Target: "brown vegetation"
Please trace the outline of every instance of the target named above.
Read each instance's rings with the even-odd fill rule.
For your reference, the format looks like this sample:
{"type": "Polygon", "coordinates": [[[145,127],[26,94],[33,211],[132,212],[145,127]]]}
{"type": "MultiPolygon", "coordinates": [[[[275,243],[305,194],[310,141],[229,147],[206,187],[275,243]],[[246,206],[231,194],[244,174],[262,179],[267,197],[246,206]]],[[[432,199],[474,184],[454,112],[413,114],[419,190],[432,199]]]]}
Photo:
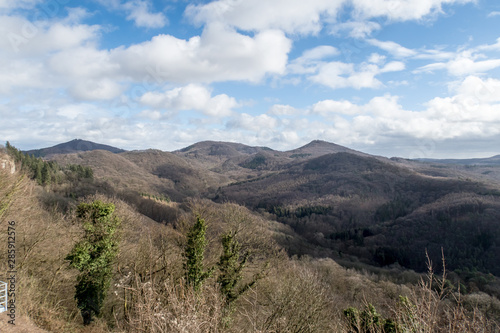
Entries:
{"type": "MultiPolygon", "coordinates": [[[[497,278],[470,271],[434,273],[434,266],[429,263],[426,276],[393,264],[388,267],[375,267],[367,264],[371,246],[380,246],[382,239],[392,234],[403,238],[399,224],[411,225],[430,217],[454,216],[452,221],[474,235],[467,227],[467,217],[495,217],[499,208],[496,196],[480,192],[489,188],[477,184],[445,179],[437,183],[381,162],[341,153],[318,160],[305,158],[291,169],[253,182],[248,182],[240,203],[253,204],[246,199],[286,196],[292,200],[286,205],[273,205],[274,211],[267,210],[265,206],[253,211],[238,204],[183,197],[175,202],[153,199],[160,192],[154,185],[172,181],[165,166],[165,181],[150,172],[159,168],[139,158],[157,153],[127,153],[115,155],[98,151],[62,158],[75,159],[71,163],[96,163],[103,157],[111,159],[95,174],[98,179],[92,183],[72,182],[42,187],[18,173],[12,174],[0,171],[0,230],[7,230],[8,221],[16,221],[17,313],[19,319],[28,318],[31,324],[50,332],[383,332],[499,332],[500,304],[495,291],[497,278]],[[64,259],[83,232],[73,209],[81,200],[97,200],[113,203],[122,222],[120,249],[114,268],[112,284],[101,317],[85,328],[74,298],[76,274],[64,259]],[[249,253],[239,284],[250,287],[229,303],[220,288],[217,266],[223,249],[221,238],[228,234],[235,235],[242,253],[249,253]],[[186,235],[198,216],[207,222],[204,267],[214,267],[214,274],[205,280],[198,291],[186,284],[184,267],[186,235]],[[142,179],[132,186],[148,185],[140,191],[125,191],[125,175],[142,179]],[[412,200],[397,200],[389,195],[398,189],[412,200]],[[349,309],[360,314],[355,321],[345,317],[344,310],[349,309]],[[295,200],[291,192],[297,189],[304,190],[295,200]],[[113,183],[102,187],[105,176],[113,183]],[[149,175],[139,178],[140,173],[148,168],[149,175]],[[369,189],[374,196],[363,196],[369,189]],[[391,180],[386,170],[394,171],[391,180]],[[365,220],[377,225],[363,225],[365,220]],[[151,193],[150,198],[139,193],[151,193]]],[[[0,272],[7,272],[6,233],[0,232],[0,272]]],[[[475,228],[490,233],[498,229],[484,219],[475,228]]],[[[160,167],[171,157],[160,154],[156,158],[160,167]]],[[[183,172],[184,177],[197,177],[198,173],[183,172]]],[[[460,260],[452,253],[444,252],[453,260],[460,260]]],[[[476,241],[488,243],[488,239],[479,237],[476,241]]],[[[425,251],[419,254],[425,265],[425,251]]],[[[268,171],[249,169],[251,173],[268,171]]],[[[197,189],[199,180],[191,180],[197,189]]],[[[447,234],[444,228],[435,233],[447,234]]]]}

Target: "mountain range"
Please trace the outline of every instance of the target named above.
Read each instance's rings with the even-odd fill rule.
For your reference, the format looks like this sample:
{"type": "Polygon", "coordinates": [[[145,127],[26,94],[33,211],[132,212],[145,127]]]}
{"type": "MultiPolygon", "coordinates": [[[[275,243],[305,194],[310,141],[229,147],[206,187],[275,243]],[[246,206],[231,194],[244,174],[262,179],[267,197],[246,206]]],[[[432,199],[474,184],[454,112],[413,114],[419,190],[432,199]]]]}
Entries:
{"type": "MultiPolygon", "coordinates": [[[[450,269],[474,269],[500,276],[500,162],[498,155],[488,159],[462,160],[412,160],[374,156],[331,143],[317,140],[299,148],[288,151],[279,151],[264,147],[253,147],[238,143],[203,141],[173,152],[154,150],[129,151],[81,140],[75,140],[33,152],[64,165],[79,164],[93,168],[96,179],[104,183],[112,194],[134,203],[139,210],[144,206],[137,193],[166,196],[179,204],[192,197],[206,198],[216,202],[234,202],[291,227],[306,243],[288,240],[285,246],[291,254],[327,256],[346,262],[359,260],[367,264],[385,266],[395,264],[417,270],[425,270],[425,251],[437,262],[444,249],[450,269]]],[[[144,213],[161,223],[166,215],[142,209],[144,213]]]]}

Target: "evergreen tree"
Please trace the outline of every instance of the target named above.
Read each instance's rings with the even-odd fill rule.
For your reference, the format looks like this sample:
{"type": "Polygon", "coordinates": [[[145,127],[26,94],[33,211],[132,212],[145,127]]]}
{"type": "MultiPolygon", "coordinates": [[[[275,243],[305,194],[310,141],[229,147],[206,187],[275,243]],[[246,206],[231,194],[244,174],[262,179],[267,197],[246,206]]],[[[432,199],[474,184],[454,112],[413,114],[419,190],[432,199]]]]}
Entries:
{"type": "Polygon", "coordinates": [[[48,163],[43,163],[43,166],[41,170],[41,182],[43,185],[47,185],[50,184],[51,180],[51,175],[50,168],[48,163]]]}
{"type": "Polygon", "coordinates": [[[211,269],[204,271],[203,265],[205,248],[207,244],[205,236],[206,230],[206,224],[204,220],[197,216],[197,221],[190,229],[187,236],[187,242],[184,255],[185,259],[184,266],[187,283],[195,289],[193,290],[199,290],[204,280],[212,275],[213,269],[211,269]]]}
{"type": "Polygon", "coordinates": [[[106,294],[109,287],[112,275],[112,263],[118,252],[118,247],[119,241],[116,233],[121,221],[117,217],[113,215],[115,208],[113,204],[96,201],[89,204],[85,203],[80,204],[77,208],[77,217],[82,219],[85,232],[83,239],[77,243],[65,259],[70,261],[70,266],[81,271],[77,278],[75,298],[84,321],[84,325],[89,325],[94,317],[100,315],[106,294]]]}
{"type": "MultiPolygon", "coordinates": [[[[32,178],[36,180],[39,185],[41,185],[43,184],[42,173],[43,163],[41,159],[36,159],[36,161],[34,164],[33,170],[33,174],[32,178]]],[[[23,165],[24,167],[25,163],[23,160],[23,165]]]]}
{"type": "Polygon", "coordinates": [[[237,284],[242,278],[242,271],[245,266],[249,253],[247,251],[240,262],[240,254],[241,246],[232,234],[224,234],[222,240],[223,252],[219,259],[218,266],[220,273],[217,280],[221,288],[221,292],[225,298],[228,304],[235,300],[245,291],[255,283],[255,281],[239,289],[236,288],[237,284]]]}

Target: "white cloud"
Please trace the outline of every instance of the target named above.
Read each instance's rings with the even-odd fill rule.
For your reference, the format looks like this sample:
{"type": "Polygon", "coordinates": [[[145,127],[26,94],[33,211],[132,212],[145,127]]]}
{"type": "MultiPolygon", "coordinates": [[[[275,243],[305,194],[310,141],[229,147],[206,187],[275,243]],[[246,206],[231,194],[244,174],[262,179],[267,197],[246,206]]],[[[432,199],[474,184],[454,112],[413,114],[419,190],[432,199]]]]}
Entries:
{"type": "MultiPolygon", "coordinates": [[[[197,82],[210,82],[232,80],[243,80],[257,82],[269,74],[279,74],[284,73],[292,42],[279,31],[264,31],[252,37],[243,35],[218,25],[213,25],[206,28],[201,36],[197,36],[185,41],[168,35],[159,35],[148,41],[125,48],[120,47],[112,50],[99,50],[95,42],[101,27],[59,22],[35,26],[31,35],[22,34],[24,25],[32,24],[23,18],[9,17],[5,20],[0,20],[0,29],[20,34],[22,42],[13,48],[7,34],[0,35],[0,51],[5,61],[0,64],[0,90],[5,92],[17,87],[67,87],[69,93],[78,100],[109,100],[120,95],[130,83],[147,81],[154,84],[166,82],[180,83],[197,82]]],[[[219,97],[218,102],[212,105],[213,112],[225,112],[219,109],[221,105],[230,102],[219,97]]]]}
{"type": "Polygon", "coordinates": [[[68,105],[65,105],[57,109],[56,112],[57,116],[68,118],[72,120],[74,120],[78,118],[84,118],[89,116],[89,110],[93,110],[96,108],[92,105],[88,104],[72,104],[68,105]]]}
{"type": "Polygon", "coordinates": [[[380,68],[379,66],[372,63],[363,63],[358,66],[350,63],[336,62],[331,62],[318,66],[318,73],[309,77],[312,81],[329,87],[334,89],[351,87],[356,89],[369,88],[379,88],[383,86],[382,82],[374,77],[382,73],[404,70],[405,66],[402,62],[391,62],[380,68]]]}
{"type": "Polygon", "coordinates": [[[360,108],[356,105],[348,101],[344,100],[339,101],[333,100],[324,100],[314,104],[311,108],[311,113],[319,114],[324,116],[328,116],[332,114],[337,114],[352,115],[356,114],[360,112],[360,108]]]}
{"type": "Polygon", "coordinates": [[[123,92],[124,88],[120,83],[123,78],[120,73],[120,65],[111,61],[109,52],[98,50],[93,47],[80,47],[60,52],[51,57],[48,61],[49,66],[53,73],[58,74],[57,80],[59,84],[64,84],[68,86],[68,90],[76,100],[109,100],[119,96],[123,92]]]}
{"type": "Polygon", "coordinates": [[[260,31],[270,29],[279,29],[289,34],[316,34],[322,29],[324,24],[331,24],[331,33],[337,33],[341,31],[349,31],[349,36],[357,38],[363,38],[369,35],[374,31],[380,29],[380,23],[368,21],[373,18],[384,17],[391,21],[420,20],[443,12],[442,8],[443,4],[462,4],[477,1],[474,0],[334,0],[217,0],[206,4],[194,5],[189,5],[186,10],[186,15],[194,22],[201,25],[206,23],[219,22],[247,31],[260,31]],[[353,8],[351,13],[352,19],[346,22],[338,22],[338,14],[344,7],[353,8]]]}
{"type": "Polygon", "coordinates": [[[320,60],[325,58],[328,57],[339,55],[341,53],[335,47],[328,45],[321,45],[311,49],[309,49],[303,52],[302,56],[299,58],[306,60],[320,60]]]}
{"type": "Polygon", "coordinates": [[[436,61],[440,61],[447,60],[454,58],[457,54],[454,52],[444,51],[440,49],[426,49],[422,50],[419,50],[419,53],[412,58],[417,59],[428,59],[436,61]]]}
{"type": "MultiPolygon", "coordinates": [[[[363,104],[357,104],[347,100],[322,100],[310,106],[303,114],[312,114],[323,117],[317,121],[311,121],[303,118],[298,114],[274,123],[277,127],[273,131],[269,130],[268,135],[280,139],[275,133],[286,129],[298,135],[303,143],[318,138],[348,146],[352,148],[361,147],[365,150],[384,148],[384,154],[400,154],[413,157],[427,157],[436,152],[443,154],[458,153],[449,149],[452,142],[468,142],[472,147],[476,141],[477,149],[495,151],[500,134],[500,79],[482,79],[476,76],[469,76],[457,85],[452,96],[429,99],[422,111],[408,110],[402,106],[398,96],[387,94],[375,97],[363,104]],[[483,142],[492,142],[486,148],[483,142]]],[[[294,109],[290,106],[276,105],[276,109],[294,109]]],[[[248,122],[253,121],[257,116],[248,117],[248,122]]]]}
{"type": "Polygon", "coordinates": [[[363,19],[379,17],[385,17],[390,20],[396,21],[419,20],[429,16],[435,15],[443,12],[442,6],[448,4],[464,4],[466,3],[475,2],[476,0],[401,0],[351,0],[356,12],[355,16],[363,19]]]}
{"type": "Polygon", "coordinates": [[[500,67],[500,59],[477,60],[482,57],[482,55],[474,54],[472,50],[467,50],[458,54],[452,59],[447,62],[441,62],[429,64],[418,68],[413,73],[430,72],[443,69],[447,70],[450,75],[459,76],[464,76],[482,73],[484,73],[490,70],[500,67]]]}
{"type": "Polygon", "coordinates": [[[155,121],[162,119],[162,115],[160,111],[156,110],[142,110],[137,116],[138,119],[145,119],[143,118],[149,119],[155,121]]]}
{"type": "Polygon", "coordinates": [[[481,51],[500,51],[500,38],[497,38],[496,43],[492,44],[481,45],[476,48],[476,50],[481,51]]]}
{"type": "Polygon", "coordinates": [[[123,8],[129,13],[127,19],[134,21],[136,26],[140,27],[151,28],[159,28],[163,27],[168,23],[167,19],[163,13],[151,13],[151,3],[141,0],[135,0],[133,1],[129,1],[123,4],[123,8]]]}
{"type": "Polygon", "coordinates": [[[336,35],[340,35],[347,30],[349,36],[353,38],[363,39],[371,35],[375,31],[379,30],[382,28],[380,24],[376,22],[368,21],[350,21],[346,22],[341,22],[333,24],[330,28],[330,33],[336,35]]]}
{"type": "Polygon", "coordinates": [[[158,81],[166,81],[179,83],[196,82],[209,82],[233,80],[242,80],[257,82],[268,74],[282,74],[285,69],[292,42],[281,32],[276,30],[269,30],[261,32],[252,37],[240,34],[233,30],[216,24],[205,27],[202,35],[193,37],[188,40],[184,40],[168,35],[159,35],[154,37],[149,41],[133,45],[127,48],[119,48],[111,51],[114,62],[119,63],[124,73],[141,82],[146,77],[152,76],[158,81]]]}
{"type": "Polygon", "coordinates": [[[366,41],[370,44],[379,48],[391,54],[396,57],[400,58],[404,58],[414,56],[418,53],[417,52],[413,50],[404,47],[392,41],[382,41],[375,39],[367,39],[366,41]]]}
{"type": "Polygon", "coordinates": [[[297,109],[289,105],[285,105],[275,104],[268,110],[267,114],[277,116],[284,116],[296,115],[300,113],[300,110],[297,109]]]}
{"type": "Polygon", "coordinates": [[[265,114],[254,116],[250,115],[246,113],[242,113],[234,116],[227,124],[227,129],[241,129],[256,132],[261,132],[276,129],[278,123],[277,119],[265,114]]]}
{"type": "Polygon", "coordinates": [[[220,0],[201,5],[189,5],[186,10],[186,15],[199,24],[215,22],[221,22],[246,31],[261,31],[271,29],[279,29],[287,33],[296,34],[317,34],[322,28],[322,16],[335,16],[337,12],[345,1],[343,0],[311,0],[307,1],[299,0],[220,0]]]}
{"type": "Polygon", "coordinates": [[[81,81],[74,83],[69,87],[69,91],[73,97],[79,100],[110,100],[119,96],[123,92],[124,88],[119,83],[114,80],[106,78],[102,78],[94,79],[88,78],[81,81]]]}
{"type": "Polygon", "coordinates": [[[386,57],[376,53],[372,53],[369,58],[368,61],[368,62],[376,64],[381,64],[385,62],[386,57]]]}
{"type": "Polygon", "coordinates": [[[109,10],[110,10],[127,14],[126,19],[134,22],[137,27],[152,28],[160,28],[168,24],[168,20],[162,12],[153,12],[152,0],[131,0],[123,2],[120,0],[95,0],[98,2],[109,10]]]}
{"type": "Polygon", "coordinates": [[[494,11],[490,12],[487,16],[489,18],[493,17],[500,16],[500,11],[494,11]]]}
{"type": "Polygon", "coordinates": [[[4,94],[7,96],[11,95],[16,91],[22,92],[23,89],[36,88],[41,89],[55,86],[51,82],[47,82],[46,73],[45,69],[42,64],[39,64],[23,59],[18,60],[5,62],[0,63],[0,93],[4,94]]]}
{"type": "Polygon", "coordinates": [[[486,137],[500,134],[500,104],[494,104],[500,102],[500,80],[492,79],[483,80],[479,77],[469,76],[458,87],[454,96],[442,98],[438,97],[431,100],[426,104],[426,109],[422,111],[412,111],[406,110],[399,104],[397,96],[386,95],[372,98],[367,104],[357,106],[347,102],[323,101],[312,106],[311,110],[316,110],[321,103],[336,105],[345,105],[348,110],[352,109],[360,113],[350,120],[346,120],[354,133],[359,137],[360,142],[373,140],[375,142],[381,142],[383,137],[402,137],[419,139],[444,140],[459,138],[486,137]]]}
{"type": "Polygon", "coordinates": [[[463,81],[459,87],[457,88],[457,92],[461,95],[470,98],[478,102],[483,103],[500,102],[500,80],[491,78],[483,79],[476,76],[467,76],[463,81]]]}
{"type": "Polygon", "coordinates": [[[22,17],[16,16],[0,16],[0,52],[18,58],[24,56],[29,56],[44,55],[48,52],[60,51],[78,46],[88,42],[94,42],[97,38],[100,28],[96,25],[89,26],[72,21],[72,22],[63,21],[55,22],[32,22],[22,17]]]}
{"type": "Polygon", "coordinates": [[[315,73],[317,70],[319,65],[324,64],[323,59],[338,55],[339,51],[334,47],[327,45],[322,45],[311,49],[304,51],[302,55],[289,63],[288,68],[288,72],[295,74],[308,74],[315,73]]]}
{"type": "Polygon", "coordinates": [[[0,0],[0,9],[5,9],[9,10],[19,8],[31,8],[38,4],[39,3],[43,1],[41,0],[0,0]]]}
{"type": "Polygon", "coordinates": [[[224,94],[220,94],[213,97],[208,89],[199,85],[191,84],[186,86],[166,91],[163,93],[153,92],[149,92],[140,97],[140,103],[157,108],[179,110],[193,110],[200,111],[208,115],[218,117],[224,117],[232,114],[232,109],[239,106],[235,99],[224,94]]]}

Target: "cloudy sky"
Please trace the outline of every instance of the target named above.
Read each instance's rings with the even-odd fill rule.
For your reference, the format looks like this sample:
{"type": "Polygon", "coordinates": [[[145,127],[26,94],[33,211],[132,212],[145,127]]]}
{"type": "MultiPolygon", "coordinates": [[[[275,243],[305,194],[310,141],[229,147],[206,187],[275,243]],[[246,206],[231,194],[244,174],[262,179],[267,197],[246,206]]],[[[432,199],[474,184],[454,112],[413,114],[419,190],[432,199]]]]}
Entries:
{"type": "Polygon", "coordinates": [[[377,155],[411,157],[484,157],[500,154],[500,2],[493,0],[174,0],[0,0],[0,139],[23,149],[40,148],[79,138],[129,149],[155,148],[171,152],[202,140],[231,141],[283,150],[295,148],[318,138],[377,155]]]}

